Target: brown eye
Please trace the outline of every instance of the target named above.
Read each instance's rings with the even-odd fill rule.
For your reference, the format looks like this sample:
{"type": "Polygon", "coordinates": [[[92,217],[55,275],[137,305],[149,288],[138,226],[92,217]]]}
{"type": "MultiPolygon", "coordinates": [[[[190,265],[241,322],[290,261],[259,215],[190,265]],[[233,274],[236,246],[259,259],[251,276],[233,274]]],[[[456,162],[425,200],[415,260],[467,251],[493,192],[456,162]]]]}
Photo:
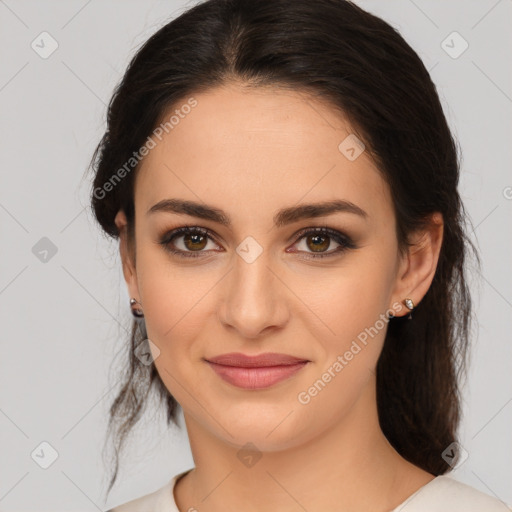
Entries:
{"type": "Polygon", "coordinates": [[[183,239],[183,244],[187,249],[192,251],[201,250],[206,246],[207,237],[201,234],[186,234],[182,235],[183,239]]]}
{"type": "MultiPolygon", "coordinates": [[[[297,250],[286,250],[286,252],[295,252],[304,253],[307,260],[339,255],[346,250],[356,248],[356,246],[349,237],[333,229],[326,227],[303,229],[297,236],[297,240],[294,245],[303,245],[297,250]]],[[[166,234],[159,242],[168,252],[179,257],[197,257],[206,256],[211,250],[218,251],[219,246],[216,242],[215,238],[207,228],[185,226],[174,230],[166,234]],[[213,246],[208,249],[209,241],[213,246]]]]}
{"type": "Polygon", "coordinates": [[[200,257],[207,253],[208,242],[212,242],[213,246],[212,250],[215,250],[219,247],[214,243],[215,241],[207,229],[196,227],[190,227],[186,226],[174,230],[166,234],[159,242],[169,252],[178,256],[189,257],[200,257]]]}
{"type": "Polygon", "coordinates": [[[315,259],[339,255],[346,250],[355,248],[356,246],[349,237],[337,231],[327,227],[320,227],[316,228],[303,230],[298,234],[298,238],[294,245],[298,245],[299,250],[290,252],[300,252],[306,254],[305,259],[315,259]],[[333,244],[338,244],[334,246],[334,250],[327,251],[333,248],[333,244]]]}
{"type": "Polygon", "coordinates": [[[314,252],[323,252],[329,248],[330,244],[330,237],[323,235],[310,235],[306,237],[306,245],[314,252]]]}

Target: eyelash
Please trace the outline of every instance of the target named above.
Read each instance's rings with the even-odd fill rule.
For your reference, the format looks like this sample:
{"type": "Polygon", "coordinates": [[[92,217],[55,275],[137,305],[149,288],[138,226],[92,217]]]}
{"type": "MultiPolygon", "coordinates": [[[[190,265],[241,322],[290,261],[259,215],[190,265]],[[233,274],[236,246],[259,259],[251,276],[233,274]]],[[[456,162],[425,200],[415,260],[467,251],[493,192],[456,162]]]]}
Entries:
{"type": "MultiPolygon", "coordinates": [[[[301,256],[305,259],[317,260],[323,258],[339,255],[349,249],[354,249],[357,247],[350,238],[338,231],[325,226],[320,227],[306,228],[297,233],[293,245],[297,244],[301,240],[309,235],[326,235],[333,239],[341,246],[328,253],[307,253],[309,256],[301,256]]],[[[158,243],[163,246],[166,251],[179,257],[188,258],[194,258],[201,257],[205,251],[183,251],[179,249],[173,249],[170,244],[174,239],[184,234],[197,234],[205,236],[217,243],[213,234],[210,230],[197,226],[184,226],[173,230],[165,234],[158,243]]]]}

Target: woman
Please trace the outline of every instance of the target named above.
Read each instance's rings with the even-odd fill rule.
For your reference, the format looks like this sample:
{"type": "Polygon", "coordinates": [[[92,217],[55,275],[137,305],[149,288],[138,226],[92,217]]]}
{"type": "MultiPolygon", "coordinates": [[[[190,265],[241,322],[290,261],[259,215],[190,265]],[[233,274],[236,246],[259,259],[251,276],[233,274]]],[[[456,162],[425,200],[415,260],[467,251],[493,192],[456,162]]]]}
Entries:
{"type": "MultiPolygon", "coordinates": [[[[153,493],[112,509],[116,512],[252,510],[493,511],[507,510],[504,503],[446,475],[464,455],[455,439],[461,411],[457,373],[464,368],[472,310],[464,266],[472,245],[465,232],[466,215],[457,190],[459,171],[457,152],[434,85],[419,57],[391,26],[348,1],[338,0],[209,0],[192,8],[154,34],[135,55],[109,106],[108,128],[92,159],[95,175],[91,202],[98,222],[108,235],[119,238],[123,269],[134,317],[127,378],[110,411],[117,456],[131,427],[139,420],[151,388],[160,394],[171,424],[182,407],[195,465],[153,493]]],[[[109,491],[119,472],[117,458],[109,491]]]]}

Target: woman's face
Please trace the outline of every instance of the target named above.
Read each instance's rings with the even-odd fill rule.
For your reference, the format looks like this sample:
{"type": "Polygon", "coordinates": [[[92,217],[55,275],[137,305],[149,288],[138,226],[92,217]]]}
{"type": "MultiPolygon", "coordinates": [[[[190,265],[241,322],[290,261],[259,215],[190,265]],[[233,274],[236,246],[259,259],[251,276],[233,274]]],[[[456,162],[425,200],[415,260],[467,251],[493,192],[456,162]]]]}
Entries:
{"type": "MultiPolygon", "coordinates": [[[[407,260],[399,257],[392,204],[388,187],[367,155],[353,137],[350,126],[333,109],[301,93],[267,89],[245,91],[234,84],[195,95],[195,107],[182,109],[173,128],[167,130],[143,161],[135,183],[136,227],[136,267],[124,272],[131,294],[142,303],[149,340],[157,347],[155,364],[168,390],[182,406],[187,420],[235,447],[250,441],[261,450],[276,450],[306,442],[346,419],[357,400],[373,407],[374,370],[382,348],[390,313],[401,316],[409,312],[399,303],[409,294],[411,282],[405,280],[407,260]],[[309,361],[290,376],[268,387],[245,388],[222,379],[206,359],[232,352],[247,354],[281,353],[309,361]],[[184,201],[198,205],[187,214],[178,208],[152,208],[172,199],[175,206],[184,201]],[[199,227],[209,233],[180,233],[171,241],[171,231],[184,226],[199,227]],[[338,201],[339,209],[321,211],[318,205],[338,201]],[[306,233],[312,229],[327,227],[330,233],[306,233]]],[[[116,219],[120,226],[124,217],[121,211],[116,219]]]]}

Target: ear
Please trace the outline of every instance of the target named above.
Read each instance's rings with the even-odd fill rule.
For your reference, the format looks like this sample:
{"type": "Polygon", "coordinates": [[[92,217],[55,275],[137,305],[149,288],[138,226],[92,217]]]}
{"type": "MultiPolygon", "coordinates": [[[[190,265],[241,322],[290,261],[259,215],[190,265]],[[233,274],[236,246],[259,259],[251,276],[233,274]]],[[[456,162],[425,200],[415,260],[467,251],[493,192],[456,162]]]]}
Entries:
{"type": "Polygon", "coordinates": [[[128,237],[128,225],[126,216],[123,210],[119,210],[114,220],[119,232],[119,246],[124,277],[128,288],[129,296],[139,300],[140,295],[139,294],[135,264],[135,254],[133,248],[129,242],[128,237]]]}
{"type": "Polygon", "coordinates": [[[415,307],[419,304],[431,286],[436,270],[443,239],[444,225],[442,213],[436,212],[430,216],[428,227],[411,235],[410,241],[413,245],[409,247],[405,256],[401,259],[393,296],[393,303],[398,302],[402,307],[395,316],[403,316],[409,313],[403,301],[406,297],[413,300],[415,307]]]}

